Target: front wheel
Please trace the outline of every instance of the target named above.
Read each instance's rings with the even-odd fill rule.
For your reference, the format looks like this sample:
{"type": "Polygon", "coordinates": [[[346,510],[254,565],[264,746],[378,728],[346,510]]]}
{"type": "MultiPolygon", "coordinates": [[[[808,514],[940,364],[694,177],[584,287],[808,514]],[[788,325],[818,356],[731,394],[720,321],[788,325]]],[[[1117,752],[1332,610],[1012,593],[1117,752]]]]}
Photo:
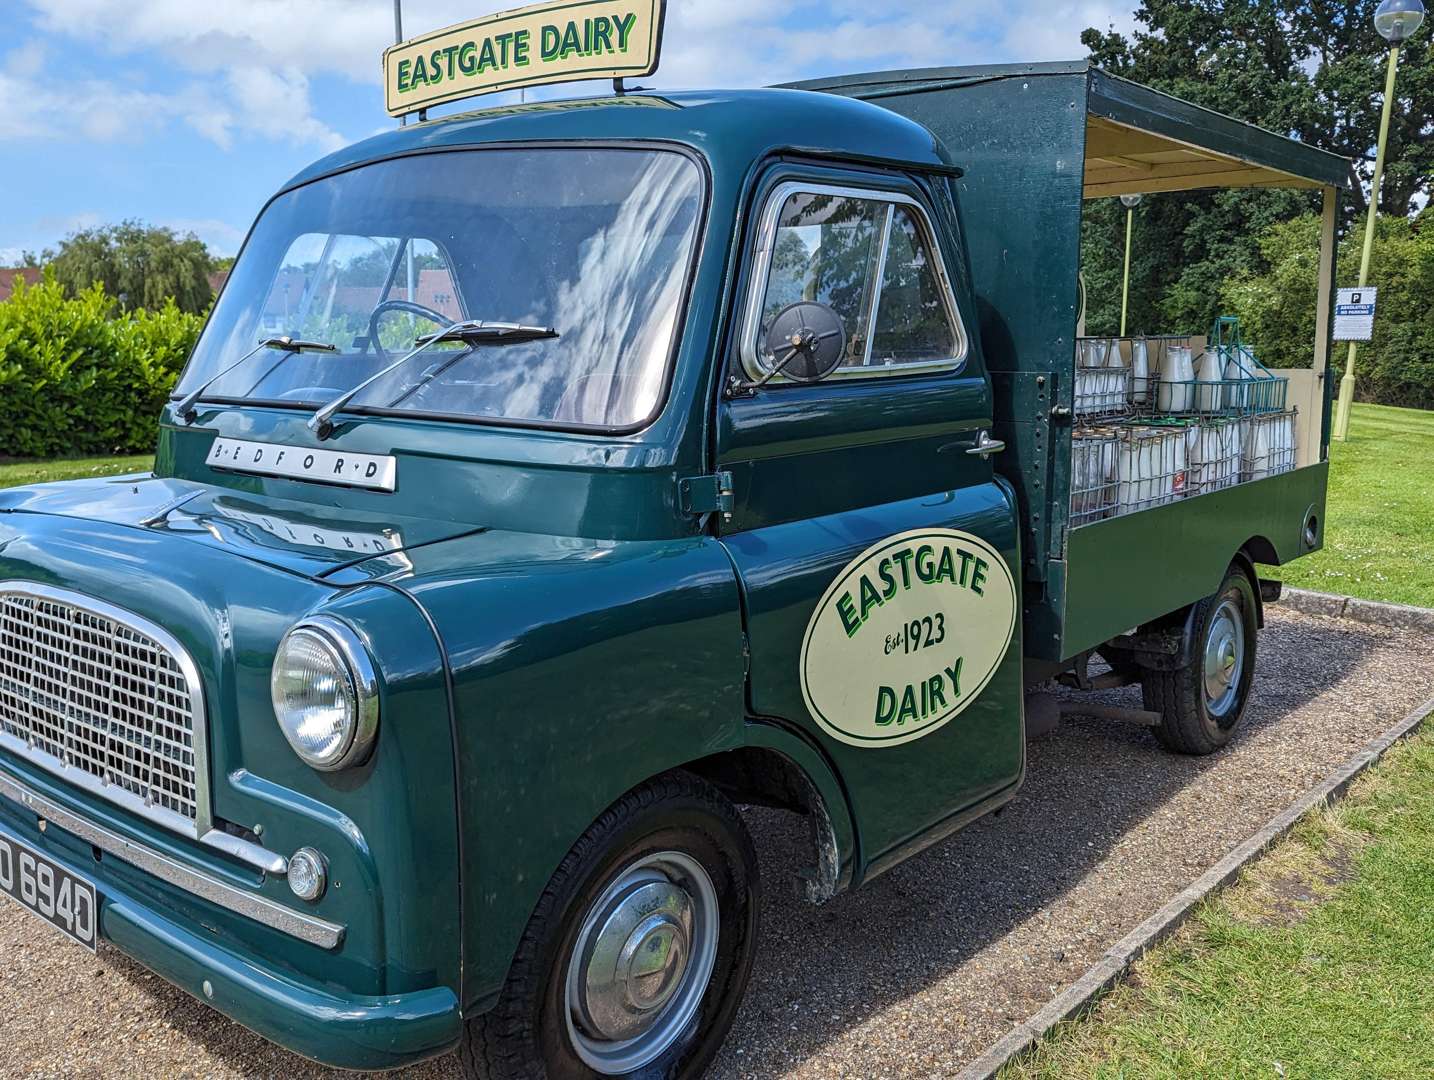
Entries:
{"type": "Polygon", "coordinates": [[[731,802],[700,778],[679,771],[654,780],[623,797],[592,826],[563,861],[529,922],[500,1001],[493,1011],[470,1020],[461,1058],[466,1076],[503,1080],[560,1080],[595,1076],[674,1078],[699,1075],[720,1047],[746,987],[756,940],[758,885],[755,855],[744,824],[731,802]]]}
{"type": "Polygon", "coordinates": [[[1247,574],[1232,565],[1217,593],[1198,602],[1191,625],[1195,636],[1192,663],[1173,671],[1144,670],[1142,678],[1145,708],[1162,714],[1162,722],[1152,730],[1167,749],[1186,754],[1209,755],[1227,744],[1244,715],[1254,677],[1257,625],[1256,597],[1247,574]]]}

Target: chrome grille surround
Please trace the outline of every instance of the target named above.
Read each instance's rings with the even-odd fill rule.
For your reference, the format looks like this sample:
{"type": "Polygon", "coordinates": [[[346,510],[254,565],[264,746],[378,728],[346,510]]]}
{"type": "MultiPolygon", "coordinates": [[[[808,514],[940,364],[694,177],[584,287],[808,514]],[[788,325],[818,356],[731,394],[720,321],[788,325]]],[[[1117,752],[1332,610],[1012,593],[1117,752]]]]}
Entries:
{"type": "Polygon", "coordinates": [[[167,631],[140,617],[92,597],[30,582],[0,581],[0,748],[36,765],[66,781],[189,837],[202,838],[210,829],[205,704],[197,670],[185,649],[167,631]]]}

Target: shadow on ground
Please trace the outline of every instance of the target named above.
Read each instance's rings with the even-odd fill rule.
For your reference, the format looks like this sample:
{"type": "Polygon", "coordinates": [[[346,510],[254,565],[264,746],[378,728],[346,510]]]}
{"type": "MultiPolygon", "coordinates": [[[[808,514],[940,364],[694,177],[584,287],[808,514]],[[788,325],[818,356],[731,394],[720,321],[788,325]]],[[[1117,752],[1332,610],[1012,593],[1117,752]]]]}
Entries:
{"type": "MultiPolygon", "coordinates": [[[[1015,802],[850,894],[818,908],[798,900],[792,881],[807,856],[804,822],[780,811],[749,811],[766,891],[757,965],[748,995],[713,1076],[765,1077],[782,1074],[925,1075],[951,1072],[1083,971],[1098,954],[1370,737],[1398,719],[1391,702],[1419,697],[1434,678],[1434,653],[1425,645],[1405,687],[1377,693],[1364,688],[1391,681],[1380,671],[1403,654],[1386,630],[1281,613],[1262,637],[1255,696],[1241,734],[1227,751],[1207,760],[1168,755],[1145,729],[1075,717],[1029,745],[1028,782],[1015,802]]],[[[325,1071],[262,1042],[110,950],[102,954],[102,967],[143,992],[179,1039],[194,1040],[237,1075],[319,1076],[325,1071]]],[[[458,1075],[451,1058],[396,1074],[408,1078],[458,1075]]],[[[1138,688],[1097,694],[1092,700],[1139,705],[1138,688]]]]}

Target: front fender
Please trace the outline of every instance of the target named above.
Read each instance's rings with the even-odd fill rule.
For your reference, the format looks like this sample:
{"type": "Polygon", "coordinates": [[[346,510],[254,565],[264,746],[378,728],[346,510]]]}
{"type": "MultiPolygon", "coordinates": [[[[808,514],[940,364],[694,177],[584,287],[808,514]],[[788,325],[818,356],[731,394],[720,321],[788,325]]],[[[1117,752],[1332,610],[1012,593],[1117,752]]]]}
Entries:
{"type": "Polygon", "coordinates": [[[430,614],[451,663],[458,766],[466,969],[463,1002],[478,1011],[496,999],[527,921],[558,864],[586,829],[625,792],[664,770],[744,744],[744,676],[739,599],[731,562],[711,537],[619,542],[490,531],[412,552],[412,571],[388,580],[406,591],[430,614]]]}
{"type": "Polygon", "coordinates": [[[816,846],[816,879],[807,884],[808,899],[819,903],[851,888],[858,859],[857,838],[848,798],[829,761],[804,737],[777,721],[754,719],[746,725],[748,746],[776,751],[791,762],[800,772],[817,797],[807,809],[813,817],[813,830],[816,846]]]}

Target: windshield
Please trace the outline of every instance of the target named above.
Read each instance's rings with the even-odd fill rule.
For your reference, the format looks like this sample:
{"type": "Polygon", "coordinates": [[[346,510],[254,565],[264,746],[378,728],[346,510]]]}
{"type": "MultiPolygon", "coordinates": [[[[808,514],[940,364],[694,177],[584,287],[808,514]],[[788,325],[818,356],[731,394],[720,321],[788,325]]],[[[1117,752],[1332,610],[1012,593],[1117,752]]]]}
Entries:
{"type": "Polygon", "coordinates": [[[700,171],[685,155],[668,151],[589,148],[531,148],[425,154],[376,163],[302,186],[274,200],[256,225],[175,393],[182,397],[245,356],[263,338],[286,336],[333,344],[336,352],[277,353],[266,349],[213,382],[201,398],[321,407],[415,349],[415,339],[459,320],[527,324],[556,330],[557,337],[484,344],[444,341],[357,393],[345,412],[397,411],[580,427],[631,428],[651,419],[661,402],[702,208],[700,171]]]}

